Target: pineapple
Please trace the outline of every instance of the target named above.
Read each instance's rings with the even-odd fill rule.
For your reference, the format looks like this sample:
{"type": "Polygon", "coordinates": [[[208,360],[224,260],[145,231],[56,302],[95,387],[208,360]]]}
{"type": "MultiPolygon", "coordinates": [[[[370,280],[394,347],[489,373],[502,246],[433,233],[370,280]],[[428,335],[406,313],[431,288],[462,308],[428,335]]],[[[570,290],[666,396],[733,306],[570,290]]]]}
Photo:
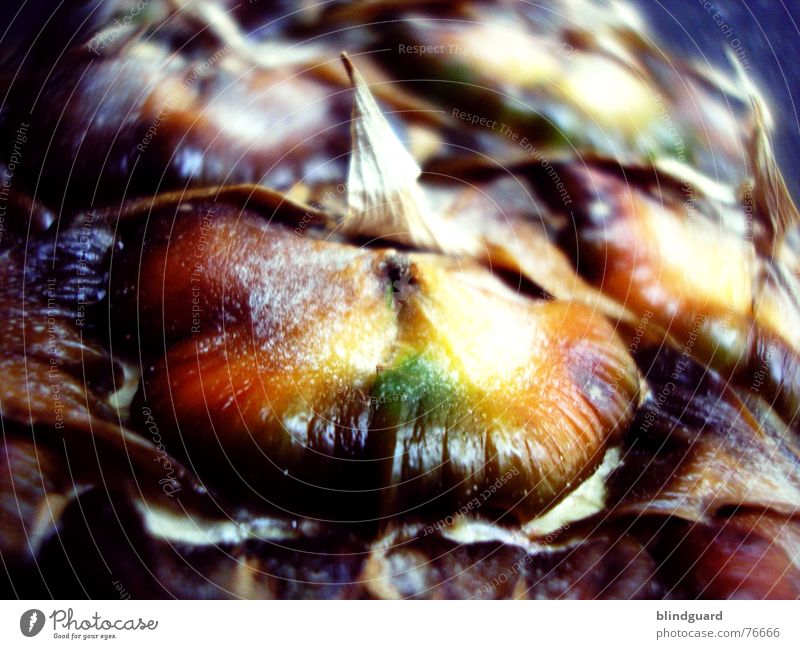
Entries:
{"type": "Polygon", "coordinates": [[[3,81],[9,101],[0,128],[15,148],[6,157],[0,296],[4,443],[0,485],[0,552],[9,572],[8,595],[113,597],[120,582],[135,597],[516,598],[796,598],[800,593],[800,479],[796,415],[800,406],[798,216],[771,151],[769,108],[740,68],[723,71],[672,58],[651,42],[644,20],[626,3],[562,0],[558,13],[523,3],[337,2],[284,15],[278,8],[207,0],[152,4],[134,16],[124,0],[85,15],[86,7],[60,9],[76,36],[39,42],[29,58],[6,52],[20,73],[3,81]]]}

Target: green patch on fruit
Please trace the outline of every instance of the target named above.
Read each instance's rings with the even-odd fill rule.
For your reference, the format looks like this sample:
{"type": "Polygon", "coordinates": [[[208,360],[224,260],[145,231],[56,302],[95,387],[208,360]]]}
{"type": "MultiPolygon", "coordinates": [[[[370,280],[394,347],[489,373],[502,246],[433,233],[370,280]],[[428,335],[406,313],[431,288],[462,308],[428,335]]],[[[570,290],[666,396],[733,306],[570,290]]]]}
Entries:
{"type": "Polygon", "coordinates": [[[449,61],[442,66],[442,78],[465,86],[472,87],[476,82],[476,73],[468,63],[460,61],[449,61]]]}
{"type": "Polygon", "coordinates": [[[386,306],[389,310],[394,311],[394,289],[391,281],[387,283],[385,291],[385,302],[386,306]]]}
{"type": "Polygon", "coordinates": [[[423,356],[405,356],[391,368],[380,371],[372,388],[370,398],[375,410],[375,416],[380,419],[385,426],[395,426],[410,422],[423,415],[429,422],[431,418],[438,420],[443,419],[450,411],[459,388],[447,373],[435,362],[423,356]]]}

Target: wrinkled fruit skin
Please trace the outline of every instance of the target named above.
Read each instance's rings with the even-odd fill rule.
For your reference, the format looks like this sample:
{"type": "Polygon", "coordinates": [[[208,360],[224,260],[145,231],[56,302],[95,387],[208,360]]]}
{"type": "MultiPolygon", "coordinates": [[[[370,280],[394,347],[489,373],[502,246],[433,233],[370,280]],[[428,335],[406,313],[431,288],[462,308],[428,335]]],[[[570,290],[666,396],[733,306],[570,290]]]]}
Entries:
{"type": "Polygon", "coordinates": [[[491,487],[490,509],[529,517],[541,512],[592,473],[634,413],[639,380],[635,364],[604,321],[583,305],[522,299],[479,267],[459,267],[444,257],[368,249],[299,237],[290,228],[267,224],[259,217],[219,209],[213,213],[149,220],[146,239],[116,259],[121,279],[111,278],[113,308],[123,326],[138,311],[139,348],[168,350],[164,357],[152,360],[134,410],[148,409],[168,434],[168,446],[185,445],[190,457],[208,468],[200,474],[210,480],[223,472],[221,453],[249,485],[267,485],[266,497],[285,491],[293,497],[280,505],[321,503],[389,518],[424,506],[447,513],[491,487]],[[144,250],[137,282],[129,279],[140,250],[144,250]],[[396,275],[406,278],[406,291],[392,293],[396,275]]]}
{"type": "MultiPolygon", "coordinates": [[[[779,230],[799,227],[780,190],[779,173],[748,175],[765,150],[745,151],[760,136],[757,107],[733,97],[690,64],[650,44],[615,7],[590,3],[348,2],[298,11],[294,3],[150,3],[133,24],[114,29],[129,0],[91,1],[50,6],[29,1],[5,31],[0,122],[3,219],[0,223],[0,561],[0,596],[27,598],[258,598],[651,599],[800,597],[800,313],[796,240],[779,230]],[[436,240],[393,231],[348,229],[349,174],[353,142],[353,68],[366,80],[361,89],[423,172],[413,186],[452,236],[436,240]],[[433,43],[469,53],[409,55],[399,48],[433,43]]],[[[381,181],[401,183],[390,160],[381,181]]]]}

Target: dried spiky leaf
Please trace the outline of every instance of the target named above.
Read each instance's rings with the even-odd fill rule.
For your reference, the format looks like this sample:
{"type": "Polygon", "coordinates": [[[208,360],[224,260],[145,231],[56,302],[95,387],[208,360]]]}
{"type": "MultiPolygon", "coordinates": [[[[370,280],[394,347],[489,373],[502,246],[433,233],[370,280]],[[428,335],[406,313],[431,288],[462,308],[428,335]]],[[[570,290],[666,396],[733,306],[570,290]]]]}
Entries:
{"type": "Polygon", "coordinates": [[[769,257],[774,255],[778,246],[783,243],[783,238],[788,231],[800,224],[800,215],[789,192],[782,174],[778,166],[769,136],[763,101],[759,96],[751,96],[753,112],[753,135],[750,154],[753,167],[754,180],[752,189],[753,195],[753,207],[757,217],[769,232],[769,245],[761,252],[769,257]]]}
{"type": "Polygon", "coordinates": [[[443,217],[432,210],[418,183],[421,170],[395,134],[383,115],[367,85],[347,55],[343,53],[342,58],[354,88],[352,120],[352,147],[348,175],[348,213],[340,228],[341,232],[353,238],[379,238],[419,248],[456,253],[480,250],[479,243],[452,226],[443,217]]]}

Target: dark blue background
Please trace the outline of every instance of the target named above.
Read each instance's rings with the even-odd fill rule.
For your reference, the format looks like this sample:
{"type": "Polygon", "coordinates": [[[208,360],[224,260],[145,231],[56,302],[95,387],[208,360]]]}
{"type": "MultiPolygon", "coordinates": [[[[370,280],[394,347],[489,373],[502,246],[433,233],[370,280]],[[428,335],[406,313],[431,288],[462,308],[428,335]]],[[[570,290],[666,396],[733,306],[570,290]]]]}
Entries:
{"type": "Polygon", "coordinates": [[[796,0],[710,0],[734,32],[728,39],[700,0],[637,0],[664,40],[670,43],[673,50],[694,57],[706,57],[711,63],[728,64],[725,52],[730,38],[739,38],[751,65],[748,72],[767,97],[773,110],[776,124],[773,140],[782,169],[796,202],[800,201],[800,81],[800,3],[796,0]]]}

